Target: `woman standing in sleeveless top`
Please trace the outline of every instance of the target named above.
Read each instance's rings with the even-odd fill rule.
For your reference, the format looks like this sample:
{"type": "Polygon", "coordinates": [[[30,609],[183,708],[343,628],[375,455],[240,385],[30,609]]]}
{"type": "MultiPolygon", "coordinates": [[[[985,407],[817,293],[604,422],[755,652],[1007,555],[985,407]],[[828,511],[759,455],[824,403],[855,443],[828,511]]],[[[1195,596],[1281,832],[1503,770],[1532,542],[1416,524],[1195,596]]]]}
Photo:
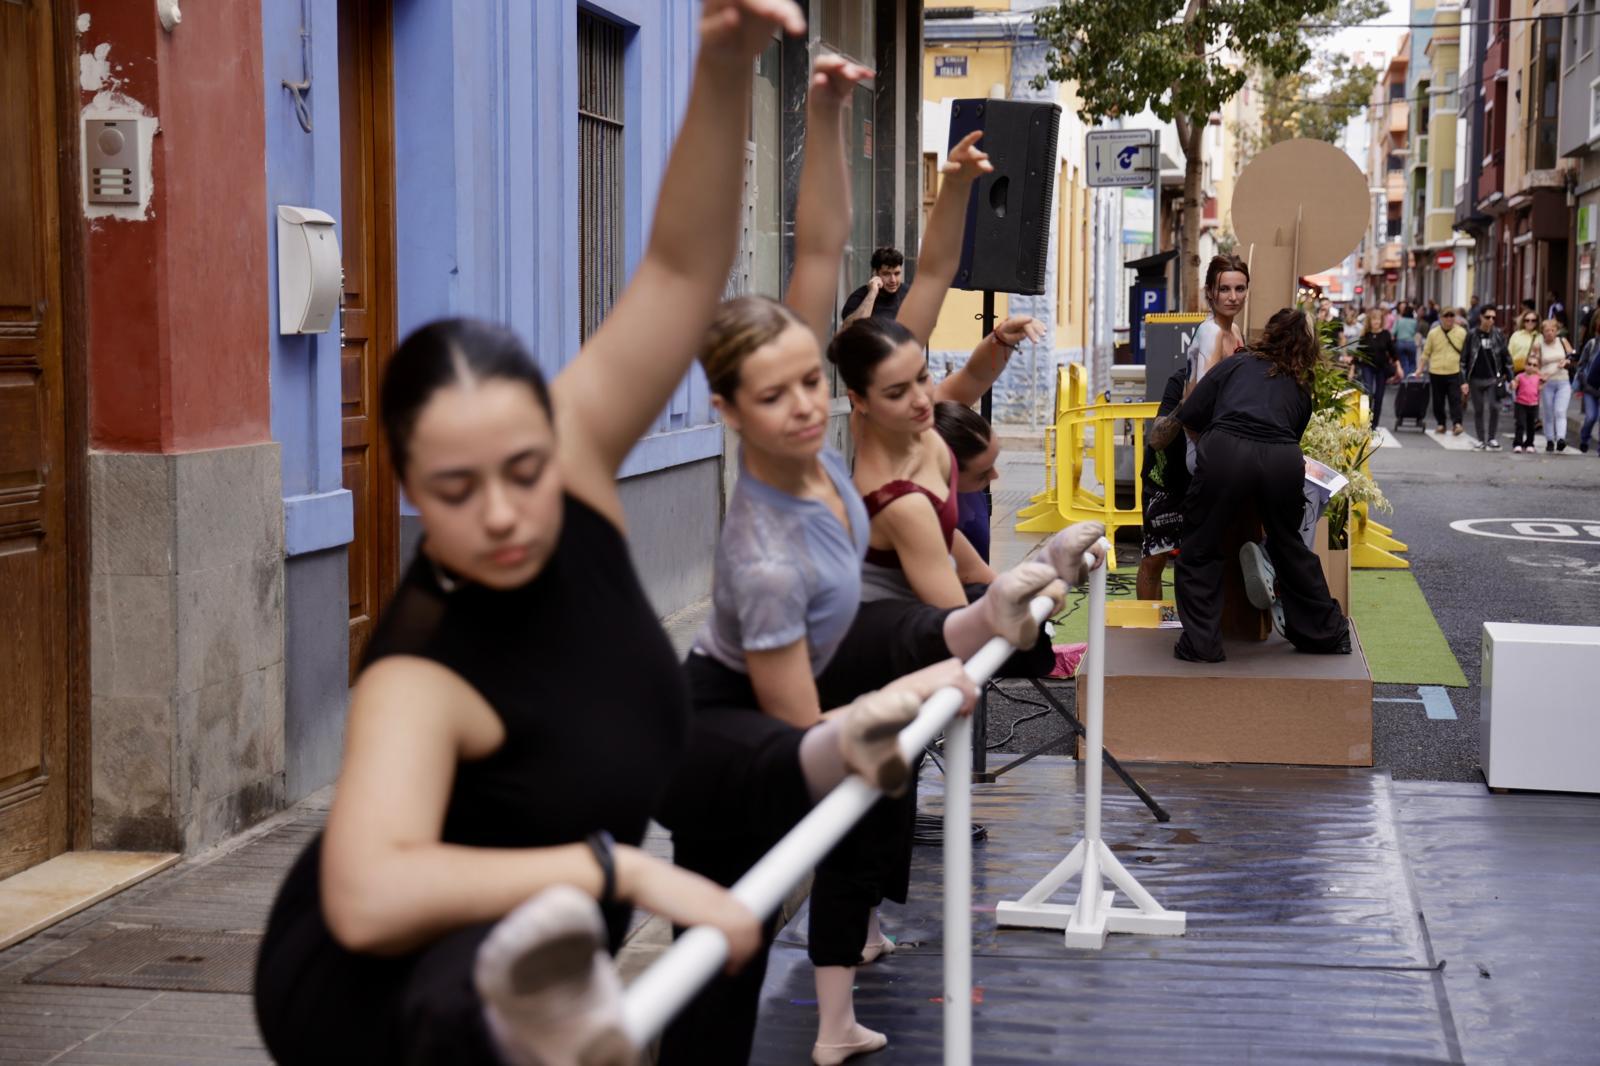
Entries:
{"type": "Polygon", "coordinates": [[[615,1003],[616,984],[603,952],[618,947],[634,902],[682,923],[715,925],[729,939],[732,965],[757,949],[755,917],[714,884],[637,849],[685,743],[686,697],[679,671],[629,560],[616,471],[684,375],[702,338],[734,254],[750,64],[778,29],[804,31],[799,9],[783,0],[706,0],[693,88],[679,139],[665,173],[650,247],[606,322],[547,390],[528,351],[501,327],[461,321],[435,323],[412,334],[392,357],[381,395],[385,432],[405,491],[419,512],[426,538],[378,628],[351,696],[344,760],[326,832],[306,849],[279,892],[259,956],[255,997],[260,1031],[280,1062],[319,1062],[624,1062],[632,1055],[597,1004],[615,1003]],[[619,626],[634,634],[629,672],[616,673],[612,637],[619,626]]]}

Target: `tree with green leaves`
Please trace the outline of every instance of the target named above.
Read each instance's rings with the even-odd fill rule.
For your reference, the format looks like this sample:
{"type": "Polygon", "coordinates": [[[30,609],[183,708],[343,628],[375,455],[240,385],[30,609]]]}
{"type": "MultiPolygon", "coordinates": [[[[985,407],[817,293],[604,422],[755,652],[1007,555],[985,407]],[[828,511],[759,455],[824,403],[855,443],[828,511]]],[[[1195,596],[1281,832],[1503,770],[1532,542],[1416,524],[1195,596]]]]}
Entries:
{"type": "Polygon", "coordinates": [[[1318,53],[1307,67],[1281,76],[1269,74],[1263,81],[1261,127],[1252,149],[1259,150],[1288,139],[1307,138],[1336,143],[1351,120],[1363,118],[1379,73],[1370,65],[1358,64],[1344,54],[1318,53]]]}
{"type": "Polygon", "coordinates": [[[1186,310],[1199,310],[1201,291],[1199,249],[1203,137],[1211,116],[1245,85],[1251,67],[1280,78],[1306,67],[1313,55],[1312,40],[1340,26],[1354,24],[1386,9],[1383,0],[1062,0],[1035,12],[1035,27],[1047,47],[1047,74],[1037,81],[1072,82],[1081,102],[1079,114],[1088,123],[1138,114],[1148,106],[1157,116],[1175,124],[1185,160],[1183,195],[1183,266],[1189,283],[1183,286],[1186,310]]]}

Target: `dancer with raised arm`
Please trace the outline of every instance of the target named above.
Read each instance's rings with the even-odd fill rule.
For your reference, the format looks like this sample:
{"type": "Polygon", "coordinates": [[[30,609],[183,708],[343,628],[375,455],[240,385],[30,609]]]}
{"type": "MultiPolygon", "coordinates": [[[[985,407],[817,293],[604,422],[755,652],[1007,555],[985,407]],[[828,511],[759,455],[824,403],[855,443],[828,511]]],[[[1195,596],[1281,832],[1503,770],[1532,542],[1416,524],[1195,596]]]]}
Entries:
{"type": "Polygon", "coordinates": [[[786,0],[706,0],[692,94],[664,180],[649,247],[610,316],[548,389],[521,342],[501,327],[457,320],[434,323],[409,336],[392,357],[380,402],[397,472],[420,515],[425,540],[375,633],[351,697],[344,760],[326,832],[308,846],[279,890],[259,956],[255,998],[260,1029],[279,1062],[550,1063],[628,1061],[595,1005],[615,996],[615,978],[599,956],[620,944],[634,902],[685,924],[714,924],[728,937],[735,967],[758,948],[755,917],[711,882],[647,855],[636,848],[684,747],[688,703],[680,672],[630,563],[616,478],[621,462],[678,385],[703,337],[734,257],[750,65],[777,29],[802,33],[800,9],[786,0]],[[631,634],[629,671],[617,674],[611,637],[620,626],[631,634]]]}
{"type": "MultiPolygon", "coordinates": [[[[716,552],[712,615],[688,658],[695,732],[711,739],[694,744],[660,809],[660,820],[672,831],[676,861],[723,884],[733,884],[819,797],[811,750],[836,751],[813,740],[834,727],[839,704],[875,706],[875,716],[852,712],[862,725],[845,736],[891,737],[927,695],[945,684],[972,691],[953,655],[968,656],[997,632],[1021,643],[1037,633],[1026,612],[1035,595],[1061,593],[1054,568],[1037,565],[1006,575],[986,600],[952,613],[908,602],[865,615],[858,611],[868,520],[841,456],[824,445],[830,403],[819,342],[829,329],[841,255],[850,227],[848,180],[843,156],[841,111],[853,85],[869,72],[834,56],[816,59],[807,111],[807,139],[797,207],[795,266],[784,302],[753,295],[725,303],[716,314],[700,357],[719,413],[740,438],[739,473],[716,552]],[[881,693],[860,695],[889,681],[881,693]]],[[[667,1029],[660,1054],[662,1063],[743,1063],[750,1052],[765,961],[764,950],[737,976],[718,978],[667,1029]]],[[[881,1047],[886,1039],[855,1024],[849,985],[822,979],[818,987],[820,1025],[813,1058],[826,1064],[881,1047]]],[[[910,770],[902,761],[875,765],[868,778],[893,791],[904,790],[910,770]]],[[[852,964],[863,949],[860,935],[847,947],[852,964]]],[[[777,931],[769,921],[764,942],[777,931]]]]}

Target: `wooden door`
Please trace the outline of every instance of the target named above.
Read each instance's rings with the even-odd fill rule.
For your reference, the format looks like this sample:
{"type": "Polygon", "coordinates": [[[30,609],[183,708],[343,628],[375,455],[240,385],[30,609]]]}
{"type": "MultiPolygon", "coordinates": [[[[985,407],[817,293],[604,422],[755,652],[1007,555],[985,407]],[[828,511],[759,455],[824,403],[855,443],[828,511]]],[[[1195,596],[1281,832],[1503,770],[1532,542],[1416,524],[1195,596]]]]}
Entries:
{"type": "Polygon", "coordinates": [[[388,0],[339,0],[342,238],[344,282],[341,342],[341,378],[343,486],[353,494],[354,532],[348,559],[350,670],[354,679],[377,613],[396,585],[398,565],[398,491],[378,417],[378,392],[383,365],[396,343],[391,22],[388,0]]]}
{"type": "Polygon", "coordinates": [[[0,878],[67,850],[69,829],[68,712],[69,552],[66,509],[67,471],[61,301],[61,260],[53,23],[49,0],[0,1],[0,146],[0,295],[0,878]]]}

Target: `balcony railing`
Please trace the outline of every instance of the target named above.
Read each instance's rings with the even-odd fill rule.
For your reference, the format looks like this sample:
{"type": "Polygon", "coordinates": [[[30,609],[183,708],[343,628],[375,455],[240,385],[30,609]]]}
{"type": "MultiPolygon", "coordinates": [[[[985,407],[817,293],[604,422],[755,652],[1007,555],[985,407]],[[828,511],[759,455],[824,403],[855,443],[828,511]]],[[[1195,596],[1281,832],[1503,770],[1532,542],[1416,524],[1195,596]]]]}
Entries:
{"type": "Polygon", "coordinates": [[[1417,138],[1411,153],[1410,163],[1413,168],[1426,167],[1428,163],[1429,136],[1425,134],[1417,138]]]}

